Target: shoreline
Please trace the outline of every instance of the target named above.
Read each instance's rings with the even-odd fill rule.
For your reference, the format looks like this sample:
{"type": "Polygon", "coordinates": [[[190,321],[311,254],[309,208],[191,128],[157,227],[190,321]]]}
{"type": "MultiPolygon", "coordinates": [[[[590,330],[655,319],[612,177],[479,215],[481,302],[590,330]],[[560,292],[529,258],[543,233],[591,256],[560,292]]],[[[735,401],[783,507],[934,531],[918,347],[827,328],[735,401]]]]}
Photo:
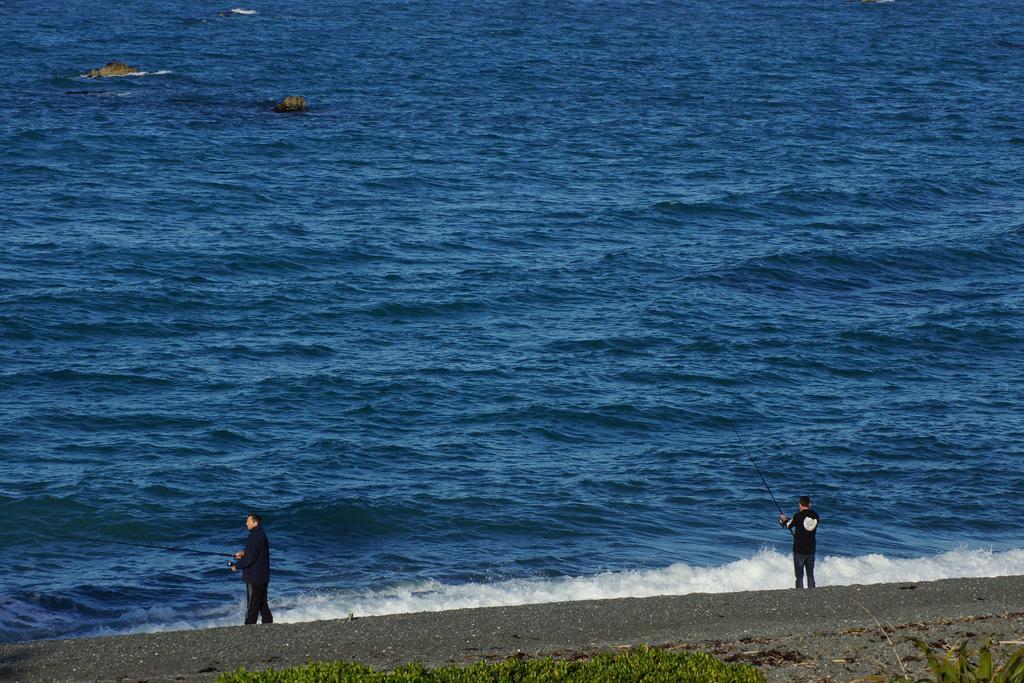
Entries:
{"type": "Polygon", "coordinates": [[[348,660],[388,669],[416,660],[430,667],[509,657],[578,656],[642,645],[703,651],[725,660],[756,664],[770,681],[848,681],[873,674],[902,672],[896,653],[913,677],[926,673],[926,664],[913,643],[920,639],[942,648],[963,641],[974,649],[991,639],[996,662],[1024,644],[1024,576],[822,587],[811,591],[779,590],[613,599],[451,610],[283,624],[221,627],[195,630],[0,644],[0,679],[16,681],[208,680],[242,667],[252,670],[293,666],[316,660],[348,660]]]}

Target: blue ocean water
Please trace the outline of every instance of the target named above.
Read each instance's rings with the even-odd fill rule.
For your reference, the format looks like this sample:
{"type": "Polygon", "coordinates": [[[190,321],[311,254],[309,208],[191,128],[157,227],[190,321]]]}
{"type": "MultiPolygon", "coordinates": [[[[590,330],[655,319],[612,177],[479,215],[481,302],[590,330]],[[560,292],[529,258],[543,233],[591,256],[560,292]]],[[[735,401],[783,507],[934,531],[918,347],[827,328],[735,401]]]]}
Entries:
{"type": "Polygon", "coordinates": [[[0,641],[10,641],[240,623],[244,588],[216,557],[120,545],[129,542],[232,553],[243,546],[245,513],[262,512],[273,549],[272,608],[280,621],[497,604],[790,586],[787,536],[744,443],[787,514],[807,492],[820,512],[819,585],[1023,573],[1024,244],[1024,15],[1017,0],[616,2],[405,2],[99,3],[70,0],[58,6],[16,1],[0,8],[5,111],[0,120],[0,417],[0,641]],[[137,75],[91,81],[82,74],[115,59],[134,65],[137,75]],[[292,93],[308,98],[306,115],[274,115],[273,103],[292,93]]]}

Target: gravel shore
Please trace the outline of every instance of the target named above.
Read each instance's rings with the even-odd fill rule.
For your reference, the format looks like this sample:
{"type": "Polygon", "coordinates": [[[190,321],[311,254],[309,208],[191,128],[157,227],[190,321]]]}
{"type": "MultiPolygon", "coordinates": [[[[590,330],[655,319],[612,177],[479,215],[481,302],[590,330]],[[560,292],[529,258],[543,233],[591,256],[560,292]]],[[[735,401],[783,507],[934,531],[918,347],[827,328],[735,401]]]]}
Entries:
{"type": "Polygon", "coordinates": [[[1024,576],[817,588],[813,591],[767,591],[591,601],[445,611],[290,624],[279,624],[0,645],[0,680],[22,681],[209,680],[226,671],[297,665],[312,660],[350,660],[388,669],[414,660],[432,666],[518,656],[575,656],[645,644],[709,652],[725,660],[749,662],[761,667],[769,681],[851,681],[868,675],[901,673],[901,662],[911,674],[925,673],[925,663],[913,644],[918,639],[942,646],[965,641],[976,647],[991,639],[998,659],[1024,644],[1024,576]]]}

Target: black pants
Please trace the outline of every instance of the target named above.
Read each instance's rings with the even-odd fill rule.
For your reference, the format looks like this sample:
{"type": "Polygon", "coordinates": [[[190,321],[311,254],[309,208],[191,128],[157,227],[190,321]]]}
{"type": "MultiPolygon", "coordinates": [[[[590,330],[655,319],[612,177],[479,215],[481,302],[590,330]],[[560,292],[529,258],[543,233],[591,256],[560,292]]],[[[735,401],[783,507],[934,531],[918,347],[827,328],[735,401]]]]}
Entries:
{"type": "Polygon", "coordinates": [[[247,591],[247,610],[244,624],[256,624],[258,614],[264,624],[273,623],[273,618],[267,601],[268,583],[246,583],[247,591]]]}
{"type": "Polygon", "coordinates": [[[815,558],[814,554],[806,555],[793,553],[796,584],[797,589],[803,589],[803,576],[805,570],[806,572],[808,588],[815,588],[814,569],[814,564],[815,558]]]}

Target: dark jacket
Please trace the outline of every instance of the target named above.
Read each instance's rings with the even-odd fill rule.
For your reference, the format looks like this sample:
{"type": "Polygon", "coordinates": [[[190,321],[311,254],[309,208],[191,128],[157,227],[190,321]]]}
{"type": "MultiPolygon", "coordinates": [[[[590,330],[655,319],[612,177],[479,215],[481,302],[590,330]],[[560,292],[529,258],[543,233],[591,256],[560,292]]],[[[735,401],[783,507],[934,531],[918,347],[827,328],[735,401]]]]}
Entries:
{"type": "Polygon", "coordinates": [[[268,583],[270,572],[270,553],[269,542],[261,526],[257,526],[249,532],[247,544],[242,558],[237,561],[237,566],[243,570],[243,579],[246,583],[257,584],[268,583]]]}
{"type": "Polygon", "coordinates": [[[819,520],[819,514],[812,509],[798,511],[786,525],[794,531],[793,553],[803,555],[814,555],[816,548],[816,531],[819,520]]]}

